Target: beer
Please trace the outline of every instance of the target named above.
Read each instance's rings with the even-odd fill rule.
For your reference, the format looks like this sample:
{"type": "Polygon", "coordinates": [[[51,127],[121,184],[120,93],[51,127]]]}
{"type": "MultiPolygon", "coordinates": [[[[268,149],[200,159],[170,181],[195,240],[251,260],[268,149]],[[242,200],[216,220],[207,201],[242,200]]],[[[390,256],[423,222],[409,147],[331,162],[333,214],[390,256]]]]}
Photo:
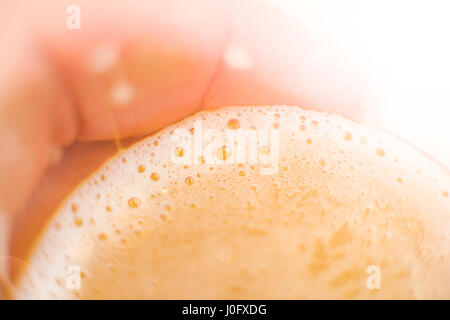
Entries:
{"type": "Polygon", "coordinates": [[[448,171],[422,153],[392,135],[349,121],[339,116],[284,106],[230,107],[199,113],[140,141],[111,159],[85,181],[63,202],[38,240],[29,260],[30,268],[17,279],[14,294],[17,299],[40,298],[88,299],[414,299],[450,298],[450,180],[448,171]]]}

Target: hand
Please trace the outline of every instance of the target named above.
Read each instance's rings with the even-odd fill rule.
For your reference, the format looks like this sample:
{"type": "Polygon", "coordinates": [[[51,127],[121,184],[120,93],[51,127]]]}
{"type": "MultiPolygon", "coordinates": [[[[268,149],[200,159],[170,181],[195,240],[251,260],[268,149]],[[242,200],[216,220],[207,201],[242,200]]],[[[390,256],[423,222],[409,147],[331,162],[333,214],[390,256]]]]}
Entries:
{"type": "MultiPolygon", "coordinates": [[[[199,110],[230,105],[292,104],[342,114],[358,120],[364,112],[360,106],[363,84],[355,73],[336,70],[332,61],[339,52],[332,50],[324,55],[317,43],[301,26],[262,1],[201,0],[141,1],[73,1],[80,10],[80,29],[68,29],[66,23],[74,12],[67,13],[68,3],[57,0],[38,1],[18,1],[2,5],[0,40],[6,50],[0,51],[0,140],[2,152],[0,159],[0,214],[6,222],[2,224],[10,230],[9,223],[15,221],[12,244],[14,255],[23,256],[29,242],[60,200],[78,183],[104,160],[116,151],[119,144],[127,144],[130,140],[120,142],[123,138],[140,136],[151,133],[199,110]]],[[[2,235],[3,245],[8,237],[6,230],[2,235]]]]}

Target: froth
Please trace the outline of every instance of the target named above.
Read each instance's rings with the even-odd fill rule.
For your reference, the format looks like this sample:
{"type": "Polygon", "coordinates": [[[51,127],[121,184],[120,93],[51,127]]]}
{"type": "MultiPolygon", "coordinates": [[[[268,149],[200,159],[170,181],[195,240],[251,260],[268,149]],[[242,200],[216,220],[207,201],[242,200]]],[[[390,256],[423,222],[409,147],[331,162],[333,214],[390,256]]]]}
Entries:
{"type": "MultiPolygon", "coordinates": [[[[30,260],[34,269],[40,271],[40,287],[33,286],[29,275],[25,274],[17,286],[16,298],[326,298],[450,298],[450,226],[449,173],[416,150],[390,135],[364,127],[334,115],[302,110],[296,107],[275,106],[271,107],[231,107],[200,113],[143,140],[109,161],[62,204],[30,260]],[[245,161],[230,161],[240,149],[222,143],[212,150],[219,162],[209,163],[206,155],[174,144],[174,138],[179,128],[194,136],[199,132],[194,130],[196,121],[202,121],[202,130],[215,129],[215,135],[220,135],[228,130],[277,131],[278,140],[265,139],[256,149],[256,162],[246,154],[245,161]],[[369,266],[377,266],[382,274],[381,288],[371,288],[367,283],[369,266]],[[277,160],[276,170],[269,174],[262,172],[269,164],[258,161],[264,157],[277,160]],[[67,285],[73,270],[78,270],[79,286],[67,285]],[[176,159],[188,156],[197,161],[181,162],[176,159]]],[[[252,148],[247,143],[244,152],[252,148]]]]}

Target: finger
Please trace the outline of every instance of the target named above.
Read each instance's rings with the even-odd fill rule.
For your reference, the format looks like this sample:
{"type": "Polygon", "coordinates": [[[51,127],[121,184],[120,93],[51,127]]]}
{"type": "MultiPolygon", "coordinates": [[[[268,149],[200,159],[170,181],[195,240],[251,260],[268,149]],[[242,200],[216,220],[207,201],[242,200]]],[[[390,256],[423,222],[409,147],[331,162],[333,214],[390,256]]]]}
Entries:
{"type": "Polygon", "coordinates": [[[354,119],[361,118],[364,87],[360,78],[354,70],[346,71],[342,67],[343,54],[331,46],[314,38],[298,23],[259,1],[200,1],[190,2],[181,1],[157,2],[115,2],[107,13],[88,2],[80,2],[80,10],[83,14],[83,24],[80,30],[75,32],[53,26],[47,43],[50,52],[78,105],[79,125],[78,138],[85,140],[106,139],[147,133],[173,122],[201,108],[211,108],[225,105],[274,104],[296,104],[319,110],[338,112],[354,119]],[[108,57],[108,64],[98,57],[108,57]]]}
{"type": "Polygon", "coordinates": [[[224,1],[147,1],[118,1],[108,4],[108,11],[90,1],[79,2],[82,21],[81,29],[76,31],[64,28],[50,27],[44,36],[47,52],[50,56],[77,105],[78,127],[77,138],[83,140],[99,140],[143,134],[156,130],[200,109],[203,97],[218,65],[226,38],[229,20],[229,5],[224,1]]]}
{"type": "Polygon", "coordinates": [[[339,46],[317,33],[312,33],[297,20],[259,1],[239,1],[239,6],[232,9],[229,35],[218,71],[205,97],[205,105],[210,108],[225,105],[263,105],[286,104],[298,105],[310,109],[339,113],[354,120],[363,120],[366,83],[366,75],[359,70],[354,63],[339,46]]]}
{"type": "Polygon", "coordinates": [[[34,10],[18,10],[14,15],[15,21],[4,21],[10,28],[1,30],[0,39],[10,50],[2,53],[0,62],[5,66],[0,76],[1,138],[3,150],[11,150],[0,165],[0,207],[6,212],[17,212],[46,167],[53,152],[58,147],[70,144],[76,139],[106,139],[150,132],[175,121],[197,110],[203,94],[214,71],[225,32],[224,21],[220,22],[220,8],[205,1],[192,2],[188,4],[184,1],[166,2],[162,7],[159,2],[133,3],[122,1],[113,2],[108,14],[91,2],[79,2],[84,13],[83,28],[72,33],[65,26],[67,15],[62,1],[48,1],[42,16],[36,17],[31,14],[34,10]],[[93,61],[105,43],[119,49],[119,59],[102,73],[93,61]],[[131,98],[126,92],[124,99],[123,82],[132,86],[131,98]],[[122,17],[122,21],[116,21],[113,17],[122,17]]]}
{"type": "Polygon", "coordinates": [[[0,55],[1,66],[0,83],[0,148],[2,152],[0,160],[0,279],[4,294],[8,287],[9,247],[10,222],[23,206],[42,174],[49,161],[54,146],[67,144],[72,138],[73,132],[69,122],[62,130],[57,131],[53,124],[56,117],[59,121],[69,118],[68,113],[71,109],[64,93],[58,88],[58,84],[40,56],[35,54],[31,43],[26,44],[16,39],[21,39],[21,30],[8,34],[4,32],[0,33],[0,43],[5,44],[8,50],[1,50],[0,55]]]}

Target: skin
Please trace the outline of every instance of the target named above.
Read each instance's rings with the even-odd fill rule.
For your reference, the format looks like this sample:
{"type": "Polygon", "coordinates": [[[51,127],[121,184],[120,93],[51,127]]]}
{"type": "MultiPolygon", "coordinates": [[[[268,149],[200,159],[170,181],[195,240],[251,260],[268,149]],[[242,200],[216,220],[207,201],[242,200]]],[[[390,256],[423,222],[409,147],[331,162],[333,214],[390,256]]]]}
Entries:
{"type": "Polygon", "coordinates": [[[200,110],[230,105],[255,105],[290,104],[331,112],[338,112],[354,120],[362,119],[363,83],[355,72],[335,69],[330,58],[317,59],[317,41],[299,23],[279,12],[264,1],[220,1],[200,0],[140,1],[71,1],[49,0],[44,2],[16,1],[0,4],[0,41],[7,50],[0,50],[0,139],[3,152],[0,158],[0,215],[3,220],[2,225],[14,231],[2,233],[0,243],[11,243],[1,262],[0,273],[3,279],[9,279],[8,267],[14,268],[9,257],[14,256],[24,260],[31,242],[62,198],[106,159],[139,137],[151,133],[200,110]],[[121,49],[118,60],[104,72],[93,72],[88,66],[93,50],[106,43],[121,49]],[[111,102],[111,89],[124,78],[134,89],[134,97],[128,102],[119,104],[111,102]],[[251,61],[245,68],[227,64],[223,57],[229,48],[243,48],[251,61]],[[81,30],[69,30],[66,26],[67,8],[72,3],[81,8],[81,30]]]}

